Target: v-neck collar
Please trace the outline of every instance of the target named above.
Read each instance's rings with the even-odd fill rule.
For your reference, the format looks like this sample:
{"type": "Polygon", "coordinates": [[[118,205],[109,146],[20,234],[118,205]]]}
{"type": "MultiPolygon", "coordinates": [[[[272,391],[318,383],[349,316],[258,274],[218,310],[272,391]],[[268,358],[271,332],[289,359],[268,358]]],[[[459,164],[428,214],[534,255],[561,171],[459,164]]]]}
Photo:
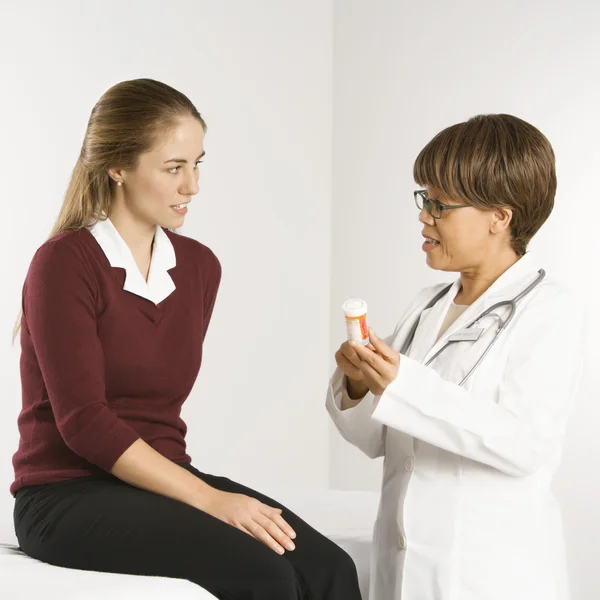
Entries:
{"type": "Polygon", "coordinates": [[[176,266],[176,256],[172,243],[161,227],[157,226],[154,237],[152,255],[147,282],[144,278],[137,265],[130,249],[108,217],[97,222],[88,229],[96,240],[110,263],[111,267],[123,268],[126,274],[123,289],[126,291],[146,299],[157,305],[165,299],[174,291],[176,287],[168,271],[176,266]]]}

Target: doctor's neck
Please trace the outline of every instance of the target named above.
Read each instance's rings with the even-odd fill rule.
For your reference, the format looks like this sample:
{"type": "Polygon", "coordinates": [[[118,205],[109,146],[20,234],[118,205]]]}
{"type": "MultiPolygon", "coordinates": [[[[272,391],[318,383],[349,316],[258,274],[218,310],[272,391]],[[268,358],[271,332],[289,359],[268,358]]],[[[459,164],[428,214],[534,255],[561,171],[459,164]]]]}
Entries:
{"type": "Polygon", "coordinates": [[[471,267],[461,270],[461,287],[455,299],[455,304],[469,305],[473,303],[490,288],[499,277],[517,262],[520,258],[512,248],[506,248],[501,251],[495,251],[484,257],[471,267]]]}

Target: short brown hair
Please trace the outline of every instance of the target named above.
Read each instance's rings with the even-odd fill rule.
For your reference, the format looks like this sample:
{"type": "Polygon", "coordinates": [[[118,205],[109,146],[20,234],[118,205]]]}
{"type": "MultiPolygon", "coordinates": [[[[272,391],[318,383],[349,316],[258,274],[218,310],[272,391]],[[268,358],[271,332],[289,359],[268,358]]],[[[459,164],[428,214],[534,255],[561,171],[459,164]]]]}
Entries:
{"type": "Polygon", "coordinates": [[[436,188],[451,197],[483,210],[510,207],[513,212],[510,226],[512,247],[519,256],[525,254],[528,244],[552,212],[556,190],[555,156],[550,142],[536,127],[514,116],[503,114],[492,114],[477,116],[443,130],[432,139],[419,154],[414,165],[414,179],[420,185],[436,188]]]}

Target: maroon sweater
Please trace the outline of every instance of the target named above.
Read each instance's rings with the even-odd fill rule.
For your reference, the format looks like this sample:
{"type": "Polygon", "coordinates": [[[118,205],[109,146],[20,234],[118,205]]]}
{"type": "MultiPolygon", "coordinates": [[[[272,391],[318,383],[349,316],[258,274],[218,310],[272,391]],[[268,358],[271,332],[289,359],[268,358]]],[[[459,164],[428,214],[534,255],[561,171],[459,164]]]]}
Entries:
{"type": "Polygon", "coordinates": [[[170,460],[179,463],[190,462],[185,443],[186,426],[180,417],[181,408],[192,388],[201,365],[203,341],[208,327],[220,280],[220,263],[210,249],[195,240],[167,231],[175,251],[177,266],[169,271],[177,289],[158,304],[123,290],[126,270],[111,266],[101,247],[88,230],[62,232],[44,244],[34,256],[24,284],[20,363],[23,407],[18,420],[20,444],[13,458],[15,479],[9,491],[14,495],[21,486],[60,481],[76,477],[110,471],[116,461],[130,445],[140,438],[170,460]]]}

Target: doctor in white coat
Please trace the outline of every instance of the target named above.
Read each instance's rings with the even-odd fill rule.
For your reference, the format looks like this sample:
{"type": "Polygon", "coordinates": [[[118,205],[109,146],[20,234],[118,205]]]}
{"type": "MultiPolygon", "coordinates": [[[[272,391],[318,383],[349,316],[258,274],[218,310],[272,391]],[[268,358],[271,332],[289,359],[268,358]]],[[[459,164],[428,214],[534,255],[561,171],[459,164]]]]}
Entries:
{"type": "Polygon", "coordinates": [[[485,115],[453,126],[439,133],[421,152],[414,166],[415,180],[426,189],[415,192],[425,242],[423,246],[429,268],[461,273],[452,286],[438,285],[420,292],[391,335],[383,341],[372,332],[369,347],[345,342],[336,354],[337,369],[331,379],[325,405],[343,437],[372,458],[385,456],[380,508],[375,526],[370,600],[565,600],[569,598],[563,533],[559,507],[550,486],[560,460],[567,419],[576,395],[583,353],[584,310],[579,300],[544,272],[527,250],[528,243],[552,211],[556,186],[554,155],[550,142],[535,127],[511,115],[485,115]]]}

